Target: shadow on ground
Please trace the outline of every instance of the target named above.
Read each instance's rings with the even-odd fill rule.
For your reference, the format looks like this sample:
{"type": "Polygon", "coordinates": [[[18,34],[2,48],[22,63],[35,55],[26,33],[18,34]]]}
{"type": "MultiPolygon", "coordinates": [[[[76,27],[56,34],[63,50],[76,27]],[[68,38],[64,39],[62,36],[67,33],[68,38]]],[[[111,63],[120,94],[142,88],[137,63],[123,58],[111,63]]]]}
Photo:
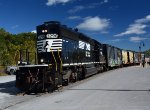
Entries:
{"type": "Polygon", "coordinates": [[[85,90],[90,91],[90,90],[93,91],[91,90],[98,91],[134,91],[132,92],[137,91],[150,91],[150,89],[67,89],[70,90],[75,90],[79,91],[77,90],[82,91],[87,91],[85,90]]]}
{"type": "Polygon", "coordinates": [[[11,82],[0,83],[0,93],[6,93],[10,95],[15,95],[21,92],[20,90],[15,87],[15,81],[9,81],[11,82]]]}

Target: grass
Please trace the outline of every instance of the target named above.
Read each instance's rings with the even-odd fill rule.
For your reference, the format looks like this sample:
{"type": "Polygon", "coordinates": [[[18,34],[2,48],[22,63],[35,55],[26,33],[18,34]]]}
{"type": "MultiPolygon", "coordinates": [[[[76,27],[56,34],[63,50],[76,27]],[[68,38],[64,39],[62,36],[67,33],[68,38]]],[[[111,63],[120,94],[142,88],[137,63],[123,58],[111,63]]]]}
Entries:
{"type": "Polygon", "coordinates": [[[0,65],[0,70],[4,70],[5,68],[5,66],[0,65]]]}
{"type": "Polygon", "coordinates": [[[4,73],[0,73],[0,76],[7,76],[9,74],[4,73]]]}

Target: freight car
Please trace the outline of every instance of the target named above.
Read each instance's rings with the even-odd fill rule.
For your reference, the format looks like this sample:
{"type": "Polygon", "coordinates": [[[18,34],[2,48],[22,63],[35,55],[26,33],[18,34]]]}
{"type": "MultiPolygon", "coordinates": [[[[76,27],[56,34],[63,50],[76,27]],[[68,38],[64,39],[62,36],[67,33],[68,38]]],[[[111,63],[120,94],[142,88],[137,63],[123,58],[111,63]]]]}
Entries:
{"type": "Polygon", "coordinates": [[[138,52],[134,52],[134,65],[139,65],[140,63],[140,53],[138,52]]]}
{"type": "Polygon", "coordinates": [[[130,50],[128,50],[128,64],[130,65],[134,65],[134,52],[130,50]]]}
{"type": "Polygon", "coordinates": [[[115,65],[118,67],[122,67],[122,50],[119,48],[115,47],[115,65]]]}
{"type": "Polygon", "coordinates": [[[18,66],[18,69],[16,73],[16,87],[22,90],[27,91],[39,92],[48,91],[52,91],[62,86],[63,85],[68,85],[69,82],[74,82],[78,80],[80,80],[97,73],[103,71],[106,64],[103,52],[103,45],[99,42],[81,33],[79,33],[77,29],[73,30],[64,25],[56,21],[52,21],[48,22],[45,22],[44,24],[37,26],[37,62],[39,62],[35,65],[22,65],[18,66]]]}
{"type": "Polygon", "coordinates": [[[128,53],[127,55],[127,50],[122,50],[122,62],[123,66],[127,66],[129,61],[128,62],[129,57],[128,59],[129,55],[128,53]]]}
{"type": "Polygon", "coordinates": [[[107,44],[103,44],[103,52],[106,59],[106,66],[107,70],[114,68],[121,67],[122,65],[122,50],[118,48],[107,44]]]}

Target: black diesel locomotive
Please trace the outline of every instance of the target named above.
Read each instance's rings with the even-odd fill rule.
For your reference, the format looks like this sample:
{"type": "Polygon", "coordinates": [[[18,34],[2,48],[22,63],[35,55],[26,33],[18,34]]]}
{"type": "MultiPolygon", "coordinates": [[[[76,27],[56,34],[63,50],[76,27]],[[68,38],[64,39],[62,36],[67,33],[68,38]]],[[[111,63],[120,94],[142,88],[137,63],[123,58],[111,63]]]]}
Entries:
{"type": "Polygon", "coordinates": [[[81,33],[77,32],[77,29],[73,30],[55,21],[50,21],[52,22],[45,22],[44,24],[37,26],[37,60],[38,64],[34,65],[22,65],[18,66],[18,69],[16,75],[16,87],[22,90],[27,91],[51,91],[63,85],[67,85],[70,82],[74,82],[78,80],[84,79],[84,78],[97,73],[103,70],[105,66],[104,65],[106,64],[105,59],[103,55],[103,45],[97,41],[81,33]]]}
{"type": "MultiPolygon", "coordinates": [[[[62,86],[63,85],[68,85],[69,82],[74,82],[78,80],[80,80],[92,75],[109,69],[114,67],[118,67],[122,66],[123,62],[122,61],[123,57],[122,50],[118,48],[105,44],[101,44],[101,43],[81,33],[76,29],[71,29],[64,25],[61,25],[59,22],[55,21],[51,21],[49,22],[45,22],[44,24],[37,26],[37,64],[31,65],[32,64],[22,65],[18,66],[18,69],[16,73],[16,87],[24,91],[41,92],[48,91],[52,91],[62,86]]],[[[138,62],[136,58],[136,63],[138,62]]]]}

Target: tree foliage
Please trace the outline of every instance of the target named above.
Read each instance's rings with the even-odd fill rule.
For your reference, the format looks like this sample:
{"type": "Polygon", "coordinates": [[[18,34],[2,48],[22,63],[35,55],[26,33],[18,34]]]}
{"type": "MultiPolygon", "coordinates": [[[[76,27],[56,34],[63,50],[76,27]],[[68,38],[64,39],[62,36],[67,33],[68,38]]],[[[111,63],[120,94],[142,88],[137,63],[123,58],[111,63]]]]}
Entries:
{"type": "Polygon", "coordinates": [[[147,50],[144,52],[146,57],[150,57],[150,49],[148,50],[147,50]]]}
{"type": "MultiPolygon", "coordinates": [[[[36,40],[36,34],[34,33],[25,33],[15,34],[11,34],[5,31],[5,30],[1,28],[0,31],[0,43],[1,41],[0,46],[0,65],[6,66],[9,65],[15,65],[19,60],[20,55],[19,51],[22,49],[28,49],[29,52],[34,53],[36,52],[35,44],[36,40]]],[[[34,59],[34,54],[30,54],[30,59],[32,63],[34,59]]],[[[25,57],[25,52],[23,53],[24,55],[25,57]]]]}

